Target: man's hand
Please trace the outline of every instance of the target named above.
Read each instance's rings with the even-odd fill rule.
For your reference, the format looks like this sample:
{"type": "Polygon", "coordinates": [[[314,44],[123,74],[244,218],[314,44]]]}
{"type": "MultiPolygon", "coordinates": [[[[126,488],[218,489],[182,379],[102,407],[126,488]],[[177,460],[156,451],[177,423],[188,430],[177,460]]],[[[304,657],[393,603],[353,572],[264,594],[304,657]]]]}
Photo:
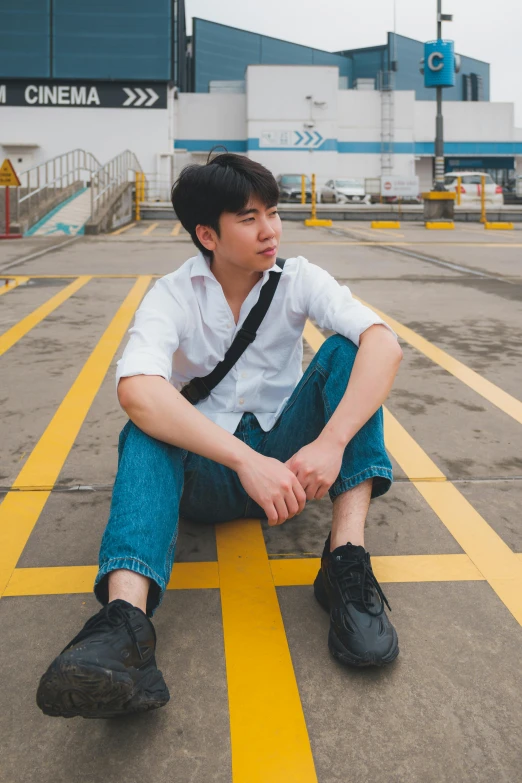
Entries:
{"type": "Polygon", "coordinates": [[[285,464],[296,477],[306,494],[306,500],[319,499],[323,498],[339,475],[344,452],[344,448],[339,445],[333,445],[330,441],[319,438],[302,448],[288,460],[285,464]]]}
{"type": "Polygon", "coordinates": [[[306,498],[304,491],[295,475],[281,461],[254,453],[236,471],[243,487],[247,493],[265,512],[270,526],[279,525],[300,512],[305,508],[306,498]]]}

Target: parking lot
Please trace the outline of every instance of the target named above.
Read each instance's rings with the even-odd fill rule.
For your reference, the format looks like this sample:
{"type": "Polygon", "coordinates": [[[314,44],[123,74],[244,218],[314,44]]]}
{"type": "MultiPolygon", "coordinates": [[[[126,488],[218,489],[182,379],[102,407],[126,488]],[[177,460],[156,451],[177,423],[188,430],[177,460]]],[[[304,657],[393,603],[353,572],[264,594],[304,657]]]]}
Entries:
{"type": "MultiPolygon", "coordinates": [[[[170,589],[154,620],[158,636],[157,658],[171,692],[170,704],[153,714],[110,721],[61,720],[44,717],[34,702],[39,676],[98,607],[91,590],[116,471],[118,433],[127,420],[115,397],[114,372],[133,314],[154,279],[179,267],[196,250],[177,221],[145,221],[121,228],[112,235],[66,239],[33,238],[0,243],[0,342],[2,421],[0,460],[0,604],[3,705],[0,720],[0,783],[75,783],[81,781],[176,783],[428,783],[486,783],[519,780],[522,757],[521,643],[522,603],[522,223],[510,231],[486,231],[479,223],[433,232],[414,222],[395,230],[378,230],[363,222],[334,222],[332,228],[311,228],[285,221],[280,256],[302,255],[324,268],[389,322],[400,338],[405,357],[385,410],[386,441],[396,480],[388,494],[371,504],[365,544],[390,603],[402,651],[395,664],[384,670],[346,670],[328,656],[328,618],[314,600],[311,586],[331,519],[330,499],[311,502],[301,515],[274,529],[249,519],[217,527],[182,524],[170,589]]],[[[309,321],[304,334],[304,367],[327,335],[309,321]]]]}

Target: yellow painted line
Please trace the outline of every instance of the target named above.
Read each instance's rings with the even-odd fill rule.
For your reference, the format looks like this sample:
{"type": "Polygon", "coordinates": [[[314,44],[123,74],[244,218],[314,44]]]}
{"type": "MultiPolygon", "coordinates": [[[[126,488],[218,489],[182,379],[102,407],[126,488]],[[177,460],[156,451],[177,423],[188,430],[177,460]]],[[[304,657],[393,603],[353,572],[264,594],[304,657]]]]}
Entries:
{"type": "MultiPolygon", "coordinates": [[[[388,583],[436,582],[455,581],[484,581],[484,577],[466,554],[451,554],[445,555],[383,556],[375,556],[371,558],[373,570],[379,582],[388,583]]],[[[312,585],[320,567],[320,558],[298,558],[290,560],[271,559],[270,564],[275,586],[312,585]]]]}
{"type": "Polygon", "coordinates": [[[235,783],[318,783],[299,694],[261,527],[258,520],[237,520],[218,525],[216,529],[230,717],[232,762],[232,778],[235,783]]]}
{"type": "Polygon", "coordinates": [[[23,283],[27,282],[31,278],[27,277],[6,278],[4,285],[0,285],[0,296],[14,289],[23,283]]]}
{"type": "Polygon", "coordinates": [[[181,228],[181,222],[179,221],[177,221],[173,228],[171,232],[171,236],[178,236],[180,232],[181,228]]]}
{"type": "Polygon", "coordinates": [[[131,228],[136,225],[136,222],[132,222],[110,233],[111,236],[114,236],[119,235],[125,232],[131,228]]]}
{"type": "MultiPolygon", "coordinates": [[[[150,276],[143,276],[137,280],[99,341],[12,485],[13,489],[25,486],[54,486],[77,435],[138,306],[150,283],[150,276]]],[[[2,595],[30,535],[49,496],[49,491],[18,492],[14,491],[8,493],[0,506],[0,596],[2,595]]]]}
{"type": "Polygon", "coordinates": [[[434,362],[443,368],[485,399],[518,422],[522,424],[522,402],[503,390],[468,367],[409,328],[359,298],[355,297],[363,304],[369,307],[391,326],[399,336],[434,362]]]}
{"type": "Polygon", "coordinates": [[[149,235],[158,227],[159,223],[157,222],[150,225],[143,231],[141,233],[142,236],[147,236],[149,235]]]}
{"type": "MultiPolygon", "coordinates": [[[[442,554],[437,555],[385,556],[372,556],[372,565],[379,581],[385,583],[444,582],[463,581],[486,581],[484,577],[466,554],[442,554]]],[[[11,596],[76,594],[92,592],[97,566],[62,566],[56,567],[41,567],[15,568],[4,592],[4,597],[11,596]]],[[[218,589],[220,585],[218,562],[175,563],[167,590],[190,589],[218,589]]],[[[320,565],[320,557],[283,559],[268,560],[275,587],[312,585],[320,565]]],[[[522,564],[522,553],[516,553],[516,557],[522,564]]]]}
{"type": "MultiPolygon", "coordinates": [[[[518,622],[522,625],[522,564],[501,538],[439,469],[436,465],[389,411],[385,407],[384,417],[386,446],[419,492],[468,556],[518,622]],[[424,476],[439,477],[441,481],[415,481],[424,476]]],[[[305,338],[315,351],[325,339],[318,329],[308,321],[304,333],[305,338]]]]}
{"type": "Polygon", "coordinates": [[[0,336],[0,356],[2,355],[39,323],[87,283],[92,277],[87,275],[78,278],[46,302],[1,335],[0,336]]]}
{"type": "Polygon", "coordinates": [[[522,243],[500,242],[493,242],[443,241],[432,241],[426,240],[393,242],[395,241],[331,241],[309,240],[291,240],[283,239],[282,244],[314,245],[335,246],[395,246],[399,247],[432,246],[459,247],[511,248],[522,248],[522,243]]]}
{"type": "MultiPolygon", "coordinates": [[[[52,595],[86,593],[92,593],[95,578],[98,570],[98,566],[74,566],[68,567],[21,568],[15,569],[4,592],[4,596],[52,595]]],[[[218,562],[191,562],[189,563],[176,563],[167,589],[171,590],[186,589],[206,589],[219,587],[218,562]]]]}

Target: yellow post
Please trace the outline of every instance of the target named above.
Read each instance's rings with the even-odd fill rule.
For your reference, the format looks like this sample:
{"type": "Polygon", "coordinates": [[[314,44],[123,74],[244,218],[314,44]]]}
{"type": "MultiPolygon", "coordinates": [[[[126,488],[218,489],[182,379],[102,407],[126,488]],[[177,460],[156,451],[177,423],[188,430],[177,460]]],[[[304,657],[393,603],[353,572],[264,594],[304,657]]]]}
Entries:
{"type": "Polygon", "coordinates": [[[462,180],[461,176],[457,176],[457,205],[460,206],[461,204],[461,190],[462,180]]]}
{"type": "Polygon", "coordinates": [[[135,173],[135,221],[141,221],[140,212],[140,205],[141,183],[141,173],[137,171],[135,173]]]}
{"type": "Polygon", "coordinates": [[[486,213],[486,208],[485,185],[485,180],[486,178],[484,174],[481,177],[481,217],[480,222],[484,224],[487,222],[486,213]]]}
{"type": "Polygon", "coordinates": [[[312,173],[311,180],[311,220],[317,220],[316,211],[316,175],[312,173]]]}
{"type": "Polygon", "coordinates": [[[301,175],[301,204],[305,204],[306,202],[306,177],[303,173],[303,175],[301,175]]]}
{"type": "Polygon", "coordinates": [[[317,220],[316,201],[316,175],[312,173],[311,178],[311,217],[304,221],[306,226],[323,226],[328,227],[332,225],[332,219],[325,219],[317,220]]]}

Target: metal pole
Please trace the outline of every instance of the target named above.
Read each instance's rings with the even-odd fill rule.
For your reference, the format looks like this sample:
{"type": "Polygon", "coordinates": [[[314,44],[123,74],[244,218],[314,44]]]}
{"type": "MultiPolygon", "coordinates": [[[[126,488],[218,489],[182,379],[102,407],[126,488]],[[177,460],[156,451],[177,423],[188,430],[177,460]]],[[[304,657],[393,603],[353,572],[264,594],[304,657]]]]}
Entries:
{"type": "Polygon", "coordinates": [[[316,175],[312,173],[311,185],[312,189],[311,196],[311,216],[312,220],[316,220],[316,175]]]}
{"type": "Polygon", "coordinates": [[[305,181],[306,183],[305,174],[301,175],[301,204],[305,204],[306,202],[306,188],[305,181]]]}
{"type": "Polygon", "coordinates": [[[5,229],[5,233],[7,237],[10,233],[10,190],[8,186],[5,189],[5,222],[6,224],[5,229]]]}
{"type": "Polygon", "coordinates": [[[483,173],[481,176],[481,217],[480,221],[483,225],[487,222],[486,213],[486,193],[485,189],[486,181],[486,177],[483,173]]]}
{"type": "MultiPolygon", "coordinates": [[[[446,190],[444,186],[444,152],[443,129],[442,102],[442,87],[436,86],[436,102],[437,106],[436,123],[435,150],[435,179],[434,190],[438,191],[442,191],[446,190]]],[[[437,0],[437,40],[442,39],[442,21],[441,19],[442,9],[441,10],[442,0],[437,0]]]]}

